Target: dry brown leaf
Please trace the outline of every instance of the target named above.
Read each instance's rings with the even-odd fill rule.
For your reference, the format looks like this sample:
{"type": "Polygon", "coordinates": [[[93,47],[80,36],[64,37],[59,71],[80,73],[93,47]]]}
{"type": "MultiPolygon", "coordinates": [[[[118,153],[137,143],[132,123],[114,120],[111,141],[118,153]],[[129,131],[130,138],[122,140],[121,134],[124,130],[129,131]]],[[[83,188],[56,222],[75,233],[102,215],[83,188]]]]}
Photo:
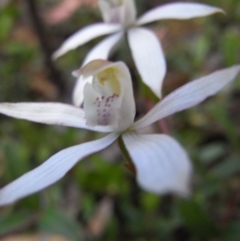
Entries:
{"type": "Polygon", "coordinates": [[[77,11],[80,6],[85,5],[92,7],[96,7],[97,5],[97,0],[62,0],[62,1],[47,12],[44,17],[45,21],[49,24],[57,24],[66,20],[73,14],[77,11]]]}
{"type": "Polygon", "coordinates": [[[176,89],[187,83],[189,81],[189,77],[188,74],[181,72],[177,72],[169,71],[166,76],[163,85],[163,90],[165,95],[170,92],[171,92],[176,89]]]}
{"type": "Polygon", "coordinates": [[[174,47],[182,41],[186,41],[197,33],[199,32],[200,22],[194,21],[192,21],[184,22],[180,21],[169,20],[164,23],[164,27],[160,27],[156,26],[153,30],[160,40],[162,44],[165,51],[174,47]]]}
{"type": "Polygon", "coordinates": [[[70,241],[63,237],[56,235],[47,235],[39,234],[37,235],[11,235],[4,238],[1,238],[0,241],[70,241]]]}
{"type": "Polygon", "coordinates": [[[38,45],[38,41],[35,34],[30,27],[29,27],[25,25],[17,25],[13,30],[11,33],[11,38],[15,40],[32,46],[36,46],[38,45]]]}
{"type": "Polygon", "coordinates": [[[59,92],[55,85],[50,82],[43,73],[39,73],[32,76],[34,76],[31,82],[30,83],[30,88],[34,91],[41,94],[42,95],[47,99],[52,100],[54,100],[58,97],[59,93],[59,92]]]}
{"type": "Polygon", "coordinates": [[[90,220],[88,224],[88,229],[91,235],[92,235],[95,237],[100,237],[104,231],[106,227],[106,226],[110,219],[112,215],[113,209],[113,201],[111,198],[107,197],[103,198],[105,199],[102,199],[96,208],[94,214],[90,220]]]}
{"type": "Polygon", "coordinates": [[[167,32],[165,28],[155,27],[156,28],[152,28],[152,29],[158,38],[161,42],[165,39],[166,35],[167,32]]]}

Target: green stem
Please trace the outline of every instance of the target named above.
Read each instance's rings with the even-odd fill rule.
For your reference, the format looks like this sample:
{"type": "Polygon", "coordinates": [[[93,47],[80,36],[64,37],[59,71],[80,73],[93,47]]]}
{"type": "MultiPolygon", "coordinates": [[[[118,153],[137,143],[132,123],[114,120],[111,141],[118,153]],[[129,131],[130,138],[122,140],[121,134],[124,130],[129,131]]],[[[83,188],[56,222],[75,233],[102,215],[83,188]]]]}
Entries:
{"type": "Polygon", "coordinates": [[[124,156],[129,163],[132,164],[132,161],[130,156],[126,148],[121,136],[119,136],[118,141],[119,146],[124,156]]]}
{"type": "Polygon", "coordinates": [[[125,164],[125,167],[135,174],[136,174],[136,171],[134,165],[130,156],[126,148],[121,136],[119,136],[118,141],[118,142],[120,149],[121,150],[123,155],[128,162],[129,163],[125,164]]]}

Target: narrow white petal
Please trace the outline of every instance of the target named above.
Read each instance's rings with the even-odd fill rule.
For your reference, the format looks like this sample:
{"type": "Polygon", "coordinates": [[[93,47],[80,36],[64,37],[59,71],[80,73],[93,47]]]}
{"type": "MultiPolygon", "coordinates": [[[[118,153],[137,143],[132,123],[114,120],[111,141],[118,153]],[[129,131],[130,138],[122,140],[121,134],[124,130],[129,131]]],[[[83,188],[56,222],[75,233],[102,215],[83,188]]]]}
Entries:
{"type": "Polygon", "coordinates": [[[124,32],[119,32],[108,37],[103,40],[92,49],[88,54],[84,60],[82,66],[86,65],[88,63],[93,60],[98,59],[108,59],[109,56],[112,51],[118,42],[121,38],[123,36],[124,32]]]}
{"type": "Polygon", "coordinates": [[[144,28],[135,28],[128,31],[128,38],[130,47],[133,57],[134,61],[142,79],[145,84],[150,87],[150,89],[154,92],[156,96],[161,97],[161,90],[166,71],[166,65],[163,51],[160,43],[158,39],[155,34],[151,31],[144,28]]]}
{"type": "Polygon", "coordinates": [[[51,185],[56,182],[60,179],[79,161],[89,155],[99,151],[105,148],[111,144],[117,139],[118,135],[116,134],[110,134],[98,140],[97,140],[70,147],[59,152],[54,155],[38,167],[22,176],[6,186],[0,189],[0,205],[7,205],[12,203],[19,199],[39,191],[51,185]]]}
{"type": "MultiPolygon", "coordinates": [[[[88,54],[84,61],[82,66],[86,64],[95,59],[108,59],[109,55],[123,35],[123,31],[115,34],[108,37],[103,40],[92,49],[88,54]]],[[[80,106],[83,102],[83,90],[86,83],[91,83],[92,78],[91,77],[83,78],[81,75],[77,80],[73,93],[73,102],[75,106],[80,106]]]]}
{"type": "Polygon", "coordinates": [[[121,26],[117,24],[98,23],[86,27],[78,31],[71,36],[67,39],[65,41],[60,47],[59,49],[54,52],[53,57],[55,59],[59,57],[67,52],[76,48],[97,37],[119,31],[121,28],[121,26]]]}
{"type": "Polygon", "coordinates": [[[190,3],[180,2],[178,3],[172,3],[157,7],[149,11],[144,14],[138,19],[137,24],[140,25],[148,23],[154,21],[162,19],[189,19],[197,17],[201,17],[213,14],[219,12],[225,13],[222,9],[215,7],[203,4],[197,3],[190,3]]]}
{"type": "Polygon", "coordinates": [[[190,193],[189,187],[192,169],[191,163],[185,151],[176,140],[166,135],[142,135],[133,133],[131,134],[124,134],[123,138],[125,145],[136,168],[137,174],[137,180],[140,186],[146,190],[152,192],[159,194],[171,193],[175,193],[186,197],[190,193]]]}
{"type": "Polygon", "coordinates": [[[172,114],[194,106],[206,99],[206,98],[215,94],[236,78],[240,71],[240,65],[236,65],[228,68],[217,71],[211,74],[188,83],[174,91],[167,96],[161,101],[154,106],[143,118],[138,121],[134,123],[134,129],[139,129],[147,126],[153,123],[158,120],[168,116],[172,114]]]}
{"type": "Polygon", "coordinates": [[[86,129],[99,131],[100,132],[111,132],[112,129],[105,127],[98,126],[90,127],[86,125],[85,115],[83,109],[72,106],[66,104],[56,103],[0,103],[0,113],[15,118],[22,119],[39,123],[54,125],[60,125],[86,129]]]}

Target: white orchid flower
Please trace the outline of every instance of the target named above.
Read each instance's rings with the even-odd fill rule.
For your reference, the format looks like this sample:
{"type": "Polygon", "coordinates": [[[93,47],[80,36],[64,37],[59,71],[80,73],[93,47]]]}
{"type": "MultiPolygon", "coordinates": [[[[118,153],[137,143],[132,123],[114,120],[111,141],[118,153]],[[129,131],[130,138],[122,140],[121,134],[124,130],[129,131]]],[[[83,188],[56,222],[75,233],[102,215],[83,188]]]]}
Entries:
{"type": "MultiPolygon", "coordinates": [[[[176,3],[172,3],[157,7],[145,13],[138,19],[136,19],[136,9],[134,0],[99,0],[99,7],[101,11],[104,23],[99,23],[88,26],[78,31],[68,38],[52,56],[56,59],[70,50],[74,49],[99,36],[114,33],[114,34],[106,38],[97,45],[89,52],[84,61],[83,65],[95,59],[107,59],[110,53],[126,32],[129,44],[135,64],[144,83],[154,92],[156,96],[161,97],[161,90],[162,84],[166,71],[166,65],[163,51],[161,45],[157,36],[150,30],[140,26],[157,20],[166,19],[189,19],[208,15],[219,12],[224,12],[219,8],[197,3],[186,3],[182,2],[176,3]]],[[[74,105],[79,106],[82,104],[83,98],[83,90],[86,82],[90,82],[90,78],[84,80],[80,77],[77,82],[74,90],[73,99],[74,105]]]]}
{"type": "Polygon", "coordinates": [[[40,123],[61,125],[109,133],[103,138],[64,149],[51,157],[40,166],[20,177],[0,190],[0,205],[6,205],[14,202],[19,199],[48,187],[60,179],[78,162],[84,158],[109,146],[118,138],[126,150],[125,154],[129,155],[136,169],[137,181],[143,189],[157,194],[174,193],[181,195],[187,195],[190,191],[189,187],[192,168],[191,163],[185,151],[177,141],[165,134],[157,134],[145,135],[138,133],[141,129],[155,122],[172,114],[196,105],[208,97],[215,94],[233,80],[240,71],[240,65],[235,66],[218,71],[189,83],[172,92],[156,105],[141,119],[134,123],[135,111],[135,105],[133,96],[131,76],[126,65],[121,62],[113,63],[103,60],[94,60],[76,72],[85,77],[91,76],[93,83],[87,83],[84,89],[84,105],[83,109],[65,104],[55,103],[0,103],[0,113],[13,117],[40,123]]]}

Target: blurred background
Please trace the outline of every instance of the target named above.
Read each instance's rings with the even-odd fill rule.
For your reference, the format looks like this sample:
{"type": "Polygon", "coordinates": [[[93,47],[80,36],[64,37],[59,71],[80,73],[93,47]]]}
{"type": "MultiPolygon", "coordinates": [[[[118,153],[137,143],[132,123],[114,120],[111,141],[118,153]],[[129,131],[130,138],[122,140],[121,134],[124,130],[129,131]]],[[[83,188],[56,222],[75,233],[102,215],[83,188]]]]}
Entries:
{"type": "MultiPolygon", "coordinates": [[[[161,122],[155,124],[149,129],[149,133],[154,132],[161,133],[163,129],[178,140],[190,155],[194,168],[194,174],[192,180],[192,197],[187,200],[170,195],[158,196],[141,190],[136,183],[134,175],[124,167],[125,161],[117,146],[113,145],[100,153],[86,158],[73,168],[61,181],[45,190],[22,200],[11,206],[0,208],[0,241],[86,241],[90,240],[111,241],[160,241],[192,241],[199,240],[222,241],[240,241],[240,77],[235,82],[218,94],[196,107],[170,117],[161,122]]],[[[70,73],[79,67],[88,52],[101,38],[95,39],[62,57],[55,62],[51,62],[51,55],[67,37],[86,25],[102,21],[96,0],[0,0],[0,102],[22,102],[26,101],[71,103],[72,90],[76,80],[70,73]]],[[[147,25],[155,31],[161,40],[167,58],[168,70],[163,89],[164,95],[192,80],[218,69],[240,63],[240,0],[199,0],[199,2],[218,6],[226,11],[226,15],[220,14],[189,20],[166,20],[147,25]]],[[[78,129],[38,124],[11,118],[0,115],[0,183],[1,187],[42,163],[53,154],[64,148],[100,137],[96,133],[78,129]]],[[[141,117],[158,101],[140,80],[125,40],[121,42],[118,50],[111,56],[110,60],[124,60],[130,68],[133,79],[137,109],[137,118],[141,117]]],[[[175,1],[147,0],[136,0],[139,16],[146,11],[160,4],[169,3],[175,1]]]]}

